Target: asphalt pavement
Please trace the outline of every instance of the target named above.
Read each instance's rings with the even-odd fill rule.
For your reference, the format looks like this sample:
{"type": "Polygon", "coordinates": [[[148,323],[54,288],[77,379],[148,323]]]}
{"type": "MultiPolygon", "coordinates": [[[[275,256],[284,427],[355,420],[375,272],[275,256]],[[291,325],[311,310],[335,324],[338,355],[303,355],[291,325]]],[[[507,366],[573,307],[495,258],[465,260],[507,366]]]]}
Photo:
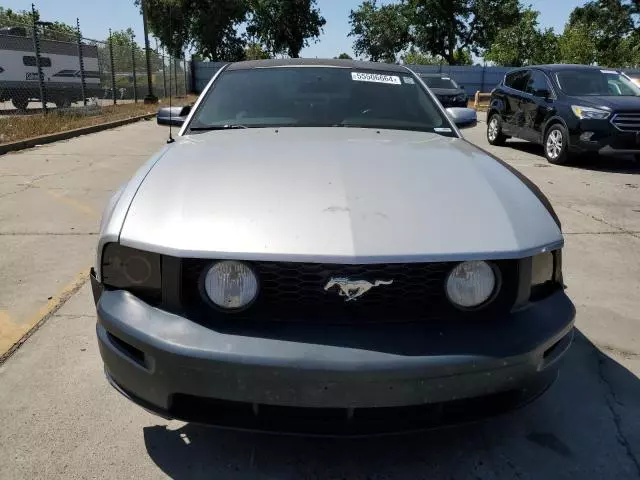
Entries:
{"type": "Polygon", "coordinates": [[[87,478],[354,479],[640,479],[640,167],[625,159],[591,159],[571,168],[548,165],[538,146],[514,141],[501,148],[488,147],[484,138],[484,124],[464,132],[467,139],[493,152],[528,176],[549,196],[562,221],[566,237],[564,272],[569,294],[577,306],[577,335],[557,382],[536,402],[518,411],[479,423],[407,436],[348,440],[297,438],[218,430],[154,417],[119,396],[105,382],[95,337],[95,312],[86,275],[93,261],[100,213],[109,195],[164,143],[168,131],[152,122],[139,123],[0,157],[0,355],[34,325],[42,325],[0,368],[0,479],[87,478]]]}

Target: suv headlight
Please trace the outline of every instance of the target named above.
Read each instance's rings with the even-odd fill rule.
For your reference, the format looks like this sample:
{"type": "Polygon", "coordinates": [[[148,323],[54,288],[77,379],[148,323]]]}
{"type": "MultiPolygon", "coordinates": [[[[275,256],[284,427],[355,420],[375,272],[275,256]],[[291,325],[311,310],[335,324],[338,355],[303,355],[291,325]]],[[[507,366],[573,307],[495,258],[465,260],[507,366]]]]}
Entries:
{"type": "Polygon", "coordinates": [[[497,289],[497,282],[494,270],[489,264],[483,261],[468,261],[458,264],[449,274],[446,281],[446,292],[449,299],[455,306],[465,309],[472,309],[480,306],[489,300],[497,289]]]}
{"type": "Polygon", "coordinates": [[[124,246],[116,243],[110,243],[104,246],[101,265],[102,281],[106,288],[127,290],[146,301],[154,302],[161,300],[161,255],[124,246]]]}
{"type": "Polygon", "coordinates": [[[572,104],[571,108],[574,114],[580,119],[606,119],[610,116],[611,112],[605,110],[589,107],[573,105],[572,104]]]}
{"type": "Polygon", "coordinates": [[[247,265],[241,262],[235,261],[217,261],[208,270],[204,278],[204,289],[209,299],[218,307],[227,310],[236,310],[245,308],[251,304],[256,298],[258,293],[258,281],[256,276],[252,269],[247,265]]]}

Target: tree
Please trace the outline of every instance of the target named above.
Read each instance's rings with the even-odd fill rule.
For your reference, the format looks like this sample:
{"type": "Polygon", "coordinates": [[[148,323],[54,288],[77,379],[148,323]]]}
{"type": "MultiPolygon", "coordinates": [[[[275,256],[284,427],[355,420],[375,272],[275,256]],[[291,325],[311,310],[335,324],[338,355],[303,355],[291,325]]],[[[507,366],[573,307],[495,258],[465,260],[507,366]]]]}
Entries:
{"type": "Polygon", "coordinates": [[[567,25],[563,34],[558,40],[559,50],[559,57],[563,63],[576,64],[584,64],[588,65],[596,63],[599,55],[597,44],[597,40],[592,29],[587,25],[581,24],[577,24],[573,26],[567,25]]]}
{"type": "MultiPolygon", "coordinates": [[[[147,15],[150,30],[160,41],[172,56],[180,57],[185,49],[189,46],[195,48],[195,53],[210,59],[240,60],[244,58],[244,40],[238,33],[238,27],[246,20],[248,12],[248,5],[246,0],[144,0],[147,4],[147,15]]],[[[140,5],[141,0],[134,0],[135,5],[140,5]]]]}
{"type": "Polygon", "coordinates": [[[250,0],[250,11],[248,23],[246,30],[249,35],[260,40],[272,55],[281,54],[287,54],[293,58],[298,58],[302,48],[309,45],[309,39],[317,40],[322,32],[322,28],[327,22],[316,7],[316,0],[250,0]]]}
{"type": "Polygon", "coordinates": [[[434,56],[440,56],[448,63],[452,65],[458,64],[461,59],[465,58],[460,52],[469,51],[478,56],[490,47],[500,30],[516,25],[521,15],[519,0],[405,0],[410,7],[413,43],[419,49],[434,56]]]}
{"type": "Polygon", "coordinates": [[[378,6],[376,0],[366,0],[355,10],[351,10],[349,17],[351,28],[349,35],[355,37],[353,49],[356,55],[364,55],[372,61],[384,61],[388,63],[395,63],[397,54],[408,46],[410,42],[409,29],[410,25],[406,3],[378,6]]]}
{"type": "Polygon", "coordinates": [[[539,12],[528,8],[522,14],[517,24],[503,29],[498,33],[490,48],[485,55],[485,59],[500,65],[517,67],[536,64],[555,63],[559,56],[558,39],[552,28],[540,31],[538,19],[539,12]]]}
{"type": "MultiPolygon", "coordinates": [[[[7,27],[16,26],[26,28],[27,35],[31,35],[33,24],[33,15],[31,11],[14,11],[11,9],[6,9],[0,6],[0,27],[7,27]]],[[[49,25],[40,27],[40,38],[63,41],[76,41],[77,37],[77,31],[73,26],[57,21],[49,25]]],[[[40,20],[40,15],[38,9],[35,12],[36,21],[40,20]]]]}
{"type": "MultiPolygon", "coordinates": [[[[631,53],[628,38],[635,30],[634,14],[639,13],[638,3],[620,0],[597,0],[587,2],[584,6],[575,8],[571,13],[567,27],[569,36],[564,45],[575,42],[576,38],[585,37],[588,33],[590,45],[595,45],[596,54],[592,62],[613,67],[624,66],[629,62],[631,53]]],[[[586,53],[582,45],[575,45],[582,53],[586,53]]],[[[565,49],[565,54],[570,55],[569,51],[565,49]]]]}
{"type": "Polygon", "coordinates": [[[412,48],[401,56],[402,63],[408,65],[439,65],[444,63],[443,59],[424,54],[414,48],[412,48]]]}
{"type": "Polygon", "coordinates": [[[269,59],[270,57],[269,53],[265,51],[261,44],[254,41],[255,42],[250,42],[246,45],[245,50],[245,56],[246,60],[254,60],[269,59]]]}
{"type": "Polygon", "coordinates": [[[339,57],[335,57],[333,58],[342,59],[352,59],[352,57],[346,53],[342,53],[337,56],[339,57]]]}
{"type": "MultiPolygon", "coordinates": [[[[139,47],[132,37],[133,33],[133,29],[129,29],[112,32],[111,39],[113,47],[113,57],[114,69],[119,72],[133,72],[132,50],[135,55],[135,60],[136,72],[143,72],[146,68],[146,58],[143,49],[139,47]]],[[[100,48],[109,49],[106,45],[100,48]]]]}

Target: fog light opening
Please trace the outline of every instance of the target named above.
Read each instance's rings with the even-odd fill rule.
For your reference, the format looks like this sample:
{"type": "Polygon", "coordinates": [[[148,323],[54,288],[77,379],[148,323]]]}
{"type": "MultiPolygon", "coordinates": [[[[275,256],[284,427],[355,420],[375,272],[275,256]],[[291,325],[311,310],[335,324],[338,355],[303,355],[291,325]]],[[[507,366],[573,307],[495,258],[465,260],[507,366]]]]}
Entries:
{"type": "Polygon", "coordinates": [[[594,132],[585,132],[580,135],[580,139],[583,141],[591,141],[592,138],[594,134],[594,132]]]}

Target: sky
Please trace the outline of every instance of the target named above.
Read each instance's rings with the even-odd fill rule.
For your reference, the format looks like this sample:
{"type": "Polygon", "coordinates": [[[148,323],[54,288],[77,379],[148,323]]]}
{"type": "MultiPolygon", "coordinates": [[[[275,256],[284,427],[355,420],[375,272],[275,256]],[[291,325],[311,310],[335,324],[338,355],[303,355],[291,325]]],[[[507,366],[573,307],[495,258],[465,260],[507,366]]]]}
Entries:
{"type": "MultiPolygon", "coordinates": [[[[137,39],[141,44],[143,36],[142,18],[132,0],[108,0],[104,2],[96,2],[89,0],[33,0],[41,14],[42,19],[48,21],[59,21],[74,25],[77,17],[79,18],[83,36],[94,39],[105,39],[108,35],[108,29],[123,30],[130,27],[134,30],[137,39]]],[[[354,40],[347,36],[350,29],[348,19],[350,11],[358,6],[362,0],[318,0],[317,4],[327,22],[319,41],[304,49],[300,55],[305,57],[331,58],[345,52],[353,57],[352,45],[354,40]]],[[[539,19],[542,27],[552,27],[557,31],[562,31],[570,13],[575,7],[584,4],[585,0],[524,0],[522,4],[531,4],[533,8],[541,12],[539,19]]],[[[0,6],[17,10],[30,9],[31,2],[26,0],[0,0],[0,6]]],[[[380,4],[393,3],[393,0],[380,0],[380,4]]]]}

